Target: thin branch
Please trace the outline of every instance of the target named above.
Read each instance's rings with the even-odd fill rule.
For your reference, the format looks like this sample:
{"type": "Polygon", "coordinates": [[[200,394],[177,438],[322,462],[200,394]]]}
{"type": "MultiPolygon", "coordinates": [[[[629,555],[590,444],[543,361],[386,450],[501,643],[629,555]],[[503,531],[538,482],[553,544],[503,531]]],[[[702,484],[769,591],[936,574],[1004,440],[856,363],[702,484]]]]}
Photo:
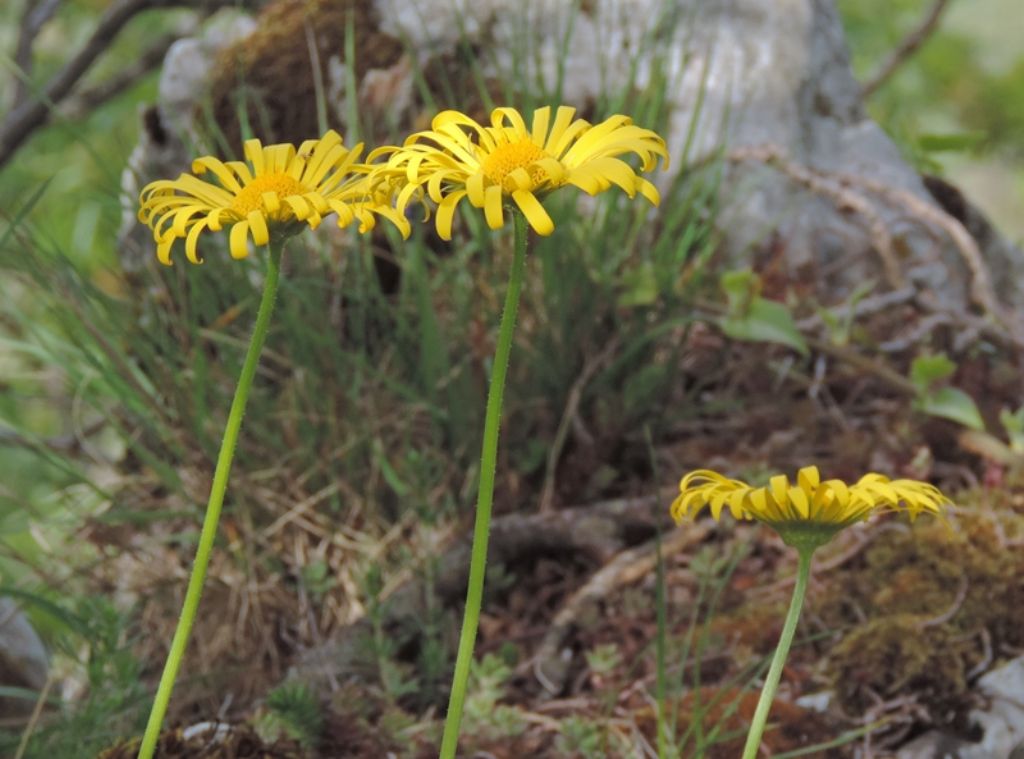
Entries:
{"type": "MultiPolygon", "coordinates": [[[[0,168],[8,161],[16,150],[36,128],[46,123],[56,105],[66,96],[102,53],[107,49],[123,28],[135,16],[142,11],[192,4],[185,0],[114,0],[101,17],[95,29],[83,46],[51,80],[35,98],[22,103],[12,111],[0,129],[0,168]]],[[[226,0],[211,0],[203,5],[222,5],[226,0]]]]}
{"type": "Polygon", "coordinates": [[[62,114],[69,119],[79,119],[136,84],[142,78],[161,65],[168,50],[173,43],[181,38],[182,34],[174,33],[162,37],[141,54],[134,62],[100,83],[83,89],[77,94],[68,98],[62,109],[62,114]]]}
{"type": "Polygon", "coordinates": [[[868,78],[861,91],[862,98],[867,98],[883,84],[902,64],[908,60],[936,29],[943,13],[948,4],[948,0],[935,0],[916,28],[906,35],[900,43],[872,76],[868,78]]]}
{"type": "Polygon", "coordinates": [[[12,111],[24,102],[28,94],[28,82],[33,66],[32,52],[35,41],[42,27],[55,13],[61,0],[28,0],[19,26],[19,35],[13,60],[17,70],[15,77],[12,102],[10,106],[12,111]]]}

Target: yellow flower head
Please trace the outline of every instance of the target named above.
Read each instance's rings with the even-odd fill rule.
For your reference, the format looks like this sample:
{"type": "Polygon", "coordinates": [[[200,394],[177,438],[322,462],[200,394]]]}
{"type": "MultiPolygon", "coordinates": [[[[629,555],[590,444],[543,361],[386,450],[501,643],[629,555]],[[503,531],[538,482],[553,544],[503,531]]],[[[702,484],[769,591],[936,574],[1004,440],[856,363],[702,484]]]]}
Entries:
{"type": "Polygon", "coordinates": [[[483,126],[463,113],[447,110],[434,117],[431,129],[411,135],[402,147],[384,147],[373,152],[368,160],[387,155],[389,160],[374,171],[375,181],[386,182],[397,195],[396,207],[401,214],[409,202],[424,190],[438,206],[436,221],[437,232],[445,241],[451,238],[452,221],[458,202],[467,197],[472,206],[483,209],[488,226],[496,230],[504,224],[503,206],[510,197],[539,235],[550,235],[555,225],[537,199],[562,186],[573,185],[593,196],[616,185],[633,198],[638,192],[656,206],[659,201],[658,190],[618,156],[632,152],[640,158],[644,172],[656,168],[659,156],[667,168],[668,155],[664,140],[654,132],[634,125],[627,116],[615,115],[596,125],[574,118],[575,108],[562,106],[553,114],[548,106],[535,111],[529,129],[519,111],[504,107],[493,110],[490,127],[483,126]]]}
{"type": "Polygon", "coordinates": [[[305,141],[297,150],[291,143],[263,146],[257,138],[244,142],[246,162],[234,161],[223,162],[207,155],[192,162],[192,174],[182,173],[178,179],[151,182],[141,192],[139,220],[152,228],[160,262],[169,265],[171,248],[176,238],[185,238],[186,257],[193,263],[202,263],[196,248],[202,231],[219,232],[226,223],[230,225],[230,251],[233,258],[246,258],[250,236],[255,245],[266,245],[272,236],[286,237],[300,232],[305,225],[314,230],[326,215],[335,212],[340,228],[358,220],[363,233],[375,226],[375,214],[387,217],[408,237],[410,223],[389,205],[376,202],[370,195],[366,164],[356,163],[363,145],[348,150],[337,133],[331,130],[320,139],[305,141]],[[212,172],[218,185],[197,177],[212,172]]]}
{"type": "Polygon", "coordinates": [[[942,505],[951,503],[934,485],[907,479],[892,480],[878,473],[868,473],[851,486],[838,479],[822,481],[816,466],[800,469],[795,486],[784,474],[772,477],[767,486],[756,488],[710,470],[699,470],[688,473],[680,481],[680,493],[671,506],[671,513],[677,522],[694,518],[706,507],[710,507],[713,518],[718,519],[726,506],[735,518],[761,521],[775,528],[789,544],[793,538],[812,534],[825,539],[815,542],[822,543],[844,527],[867,518],[875,512],[906,511],[912,519],[922,513],[940,514],[942,505]]]}

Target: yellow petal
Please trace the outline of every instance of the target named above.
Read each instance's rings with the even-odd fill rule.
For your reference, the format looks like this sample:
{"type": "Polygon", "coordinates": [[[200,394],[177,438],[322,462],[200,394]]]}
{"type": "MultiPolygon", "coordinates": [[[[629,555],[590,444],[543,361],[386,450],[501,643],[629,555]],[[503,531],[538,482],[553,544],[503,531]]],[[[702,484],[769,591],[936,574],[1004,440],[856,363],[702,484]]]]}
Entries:
{"type": "Polygon", "coordinates": [[[264,152],[260,140],[256,139],[245,140],[244,147],[244,154],[246,158],[252,166],[255,175],[258,176],[268,172],[267,171],[264,160],[264,152]]]}
{"type": "Polygon", "coordinates": [[[798,485],[808,494],[812,494],[816,489],[820,482],[820,475],[816,466],[809,466],[800,469],[797,477],[798,485]]]}
{"type": "Polygon", "coordinates": [[[458,202],[466,195],[466,191],[459,190],[451,193],[445,197],[438,206],[435,223],[438,234],[443,240],[451,240],[451,234],[452,222],[456,207],[458,202]]]}
{"type": "Polygon", "coordinates": [[[170,266],[172,265],[170,254],[173,243],[175,239],[173,236],[168,236],[157,242],[157,257],[160,262],[165,265],[170,266]]]}
{"type": "Polygon", "coordinates": [[[186,255],[189,261],[195,264],[202,264],[202,259],[197,253],[196,249],[198,238],[200,234],[206,226],[206,220],[204,219],[193,225],[188,234],[186,241],[186,255]]]}
{"type": "Polygon", "coordinates": [[[201,174],[208,170],[213,173],[227,190],[234,193],[238,193],[242,191],[242,187],[226,165],[219,160],[213,157],[208,156],[195,159],[192,164],[192,170],[194,174],[201,174]]]}
{"type": "Polygon", "coordinates": [[[788,478],[784,475],[777,475],[770,478],[770,487],[773,498],[779,505],[785,505],[788,501],[788,491],[789,487],[788,478]]]}
{"type": "Polygon", "coordinates": [[[484,190],[485,176],[482,171],[477,171],[466,180],[466,186],[470,203],[476,208],[480,208],[484,207],[484,190]]]}
{"type": "Polygon", "coordinates": [[[527,191],[517,190],[512,193],[513,200],[526,217],[531,227],[541,236],[549,236],[554,230],[554,225],[550,217],[535,196],[527,191]]]}
{"type": "Polygon", "coordinates": [[[551,111],[550,107],[546,106],[538,109],[534,112],[532,121],[531,138],[534,143],[539,146],[544,146],[546,142],[551,111]]]}
{"type": "Polygon", "coordinates": [[[254,244],[258,246],[265,246],[269,241],[269,232],[264,214],[259,210],[253,210],[247,215],[247,219],[252,235],[254,244]]]}
{"type": "Polygon", "coordinates": [[[229,161],[224,164],[235,173],[242,184],[247,184],[253,182],[253,176],[248,165],[240,161],[229,161]]]}
{"type": "Polygon", "coordinates": [[[275,214],[280,208],[280,200],[277,192],[273,191],[262,193],[261,198],[262,203],[268,214],[275,214]]]}
{"type": "Polygon", "coordinates": [[[283,199],[283,203],[290,208],[296,219],[303,221],[315,213],[308,201],[299,195],[292,195],[283,199]]]}
{"type": "MultiPolygon", "coordinates": [[[[564,154],[579,137],[592,127],[587,121],[580,118],[560,129],[560,123],[563,117],[562,110],[560,109],[546,147],[547,152],[564,162],[564,154]]],[[[571,119],[572,113],[567,117],[571,119]]]]}
{"type": "Polygon", "coordinates": [[[788,493],[788,499],[793,511],[795,512],[795,516],[800,519],[807,519],[810,515],[810,503],[805,491],[798,487],[790,487],[788,493]]]}
{"type": "Polygon", "coordinates": [[[516,109],[505,107],[501,107],[495,109],[492,113],[491,118],[492,126],[498,129],[503,127],[505,121],[509,122],[514,130],[517,136],[524,136],[529,133],[525,123],[520,113],[516,109]]]}
{"type": "Polygon", "coordinates": [[[248,255],[247,239],[249,224],[247,221],[240,221],[233,225],[230,232],[229,243],[230,255],[235,259],[245,259],[248,255]]]}
{"type": "Polygon", "coordinates": [[[640,177],[636,178],[637,188],[642,196],[650,202],[653,206],[658,207],[660,204],[660,194],[657,188],[649,181],[640,177]]]}
{"type": "Polygon", "coordinates": [[[496,185],[491,185],[485,189],[485,202],[484,206],[486,222],[491,229],[498,229],[502,227],[504,223],[503,212],[503,195],[501,187],[496,185]]]}

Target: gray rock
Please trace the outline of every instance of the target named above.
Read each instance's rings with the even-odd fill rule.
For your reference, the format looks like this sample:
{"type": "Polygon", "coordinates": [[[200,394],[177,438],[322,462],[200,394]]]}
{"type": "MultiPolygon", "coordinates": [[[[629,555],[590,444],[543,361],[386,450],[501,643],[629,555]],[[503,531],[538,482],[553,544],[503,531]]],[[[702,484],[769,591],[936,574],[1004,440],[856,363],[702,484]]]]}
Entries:
{"type": "MultiPolygon", "coordinates": [[[[49,668],[49,657],[41,640],[16,602],[3,596],[0,600],[0,685],[36,690],[42,689],[46,681],[49,668]]],[[[0,713],[7,715],[30,712],[34,706],[31,701],[20,699],[0,699],[0,713]]]]}
{"type": "MultiPolygon", "coordinates": [[[[777,278],[804,286],[814,282],[820,300],[839,301],[868,279],[893,290],[910,283],[962,311],[972,303],[1015,334],[1024,334],[1013,308],[1020,305],[1024,256],[995,233],[971,237],[969,220],[937,199],[879,126],[866,116],[858,83],[852,73],[840,18],[832,0],[592,0],[582,3],[548,0],[512,4],[499,0],[371,0],[373,32],[403,40],[408,49],[399,62],[361,72],[356,100],[369,112],[382,102],[391,109],[389,123],[411,124],[425,115],[413,112],[416,70],[443,56],[457,60],[467,44],[483,52],[473,61],[483,75],[535,90],[534,83],[582,109],[622,91],[663,87],[666,92],[667,139],[674,161],[671,171],[654,177],[663,187],[724,155],[726,165],[719,200],[722,266],[759,266],[770,261],[777,278]]],[[[161,84],[159,112],[178,133],[191,133],[190,114],[178,101],[202,90],[198,50],[204,43],[192,40],[186,54],[172,48],[161,84]]],[[[343,123],[348,110],[344,63],[328,55],[328,95],[342,101],[327,104],[343,123]]]]}
{"type": "Polygon", "coordinates": [[[977,690],[986,703],[985,707],[971,711],[970,720],[983,732],[979,742],[971,743],[938,731],[931,731],[921,736],[898,752],[896,759],[1012,759],[1019,756],[1024,745],[1024,657],[1019,657],[986,674],[978,681],[977,690]]]}
{"type": "MultiPolygon", "coordinates": [[[[896,287],[907,280],[962,305],[972,301],[1005,317],[990,279],[1003,285],[998,295],[1016,307],[1022,300],[1019,284],[1024,262],[1020,252],[995,235],[979,253],[976,239],[953,238],[964,227],[939,204],[882,129],[865,115],[859,85],[852,73],[841,22],[832,0],[675,0],[592,0],[579,12],[563,0],[535,0],[518,10],[498,0],[476,2],[377,0],[387,32],[410,41],[421,62],[440,52],[453,50],[463,35],[491,53],[478,62],[485,74],[513,81],[542,81],[548,90],[562,92],[567,102],[582,106],[625,88],[646,89],[663,77],[668,83],[668,140],[676,171],[714,159],[724,147],[729,158],[719,216],[725,265],[746,266],[781,250],[784,269],[794,282],[817,278],[819,292],[839,301],[867,278],[896,287]],[[978,275],[966,261],[984,255],[996,276],[978,275]],[[692,128],[688,155],[682,155],[692,128]]],[[[675,173],[657,179],[666,187],[675,179],[675,173]]]]}

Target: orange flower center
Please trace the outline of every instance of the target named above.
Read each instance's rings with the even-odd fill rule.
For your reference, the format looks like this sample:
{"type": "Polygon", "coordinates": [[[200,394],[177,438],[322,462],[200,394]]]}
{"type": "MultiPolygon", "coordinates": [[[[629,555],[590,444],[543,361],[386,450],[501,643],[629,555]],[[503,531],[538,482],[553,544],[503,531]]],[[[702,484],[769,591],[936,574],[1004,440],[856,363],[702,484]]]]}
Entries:
{"type": "Polygon", "coordinates": [[[507,176],[516,169],[523,168],[527,170],[534,184],[538,184],[547,178],[547,173],[542,169],[532,165],[537,161],[550,156],[528,137],[524,137],[517,142],[503,144],[494,149],[482,162],[482,169],[486,177],[494,183],[501,185],[507,191],[512,192],[516,187],[512,182],[506,183],[507,176]]]}
{"type": "Polygon", "coordinates": [[[308,192],[307,188],[290,176],[283,173],[272,173],[255,177],[250,183],[246,184],[235,197],[230,209],[243,217],[253,210],[267,211],[262,199],[264,194],[270,192],[276,193],[279,199],[294,195],[302,195],[308,192]]]}

